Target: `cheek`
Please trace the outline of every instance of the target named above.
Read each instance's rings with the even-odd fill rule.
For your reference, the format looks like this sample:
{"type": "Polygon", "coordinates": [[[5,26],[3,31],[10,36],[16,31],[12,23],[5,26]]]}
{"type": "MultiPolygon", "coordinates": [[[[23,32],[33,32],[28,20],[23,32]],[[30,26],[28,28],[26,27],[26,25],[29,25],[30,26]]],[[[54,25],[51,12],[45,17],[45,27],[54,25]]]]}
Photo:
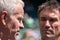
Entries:
{"type": "Polygon", "coordinates": [[[10,26],[10,31],[13,32],[15,32],[17,30],[17,26],[16,28],[15,24],[12,23],[11,28],[10,26]]]}
{"type": "Polygon", "coordinates": [[[45,24],[45,22],[40,21],[39,26],[40,24],[40,28],[43,28],[45,24]]]}
{"type": "Polygon", "coordinates": [[[58,23],[54,24],[53,25],[53,29],[55,32],[56,37],[57,36],[60,35],[60,27],[58,23]]]}
{"type": "Polygon", "coordinates": [[[15,20],[11,20],[8,26],[11,31],[15,30],[16,29],[16,25],[15,22],[16,24],[15,20]]]}
{"type": "Polygon", "coordinates": [[[14,19],[12,20],[13,26],[17,26],[19,22],[17,19],[14,19]]]}
{"type": "Polygon", "coordinates": [[[56,22],[52,24],[53,29],[57,32],[60,31],[60,27],[59,22],[56,22]]]}
{"type": "Polygon", "coordinates": [[[40,25],[40,29],[42,32],[45,28],[44,25],[45,27],[45,22],[43,22],[41,21],[39,25],[40,25]]]}
{"type": "Polygon", "coordinates": [[[17,26],[16,27],[17,23],[16,25],[17,22],[15,18],[10,18],[10,20],[8,22],[6,26],[8,27],[11,32],[16,30],[17,26]]]}

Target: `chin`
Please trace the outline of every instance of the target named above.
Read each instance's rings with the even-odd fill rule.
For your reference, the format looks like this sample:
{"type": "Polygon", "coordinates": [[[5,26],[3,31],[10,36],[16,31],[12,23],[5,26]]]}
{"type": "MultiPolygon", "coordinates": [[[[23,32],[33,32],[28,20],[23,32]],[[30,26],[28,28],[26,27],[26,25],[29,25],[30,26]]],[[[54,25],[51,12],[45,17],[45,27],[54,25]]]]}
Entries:
{"type": "Polygon", "coordinates": [[[55,40],[55,36],[51,34],[46,34],[48,35],[45,35],[43,40],[55,40]]]}

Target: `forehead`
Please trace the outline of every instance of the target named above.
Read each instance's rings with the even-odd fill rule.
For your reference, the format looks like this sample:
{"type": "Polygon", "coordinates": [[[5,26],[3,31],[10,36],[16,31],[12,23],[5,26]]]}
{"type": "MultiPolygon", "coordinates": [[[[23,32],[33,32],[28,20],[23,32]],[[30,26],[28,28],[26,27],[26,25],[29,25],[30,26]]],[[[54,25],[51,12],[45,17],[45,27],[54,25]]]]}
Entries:
{"type": "Polygon", "coordinates": [[[46,10],[42,10],[40,13],[40,16],[43,17],[47,16],[48,17],[54,17],[58,16],[59,18],[59,10],[53,9],[54,10],[44,9],[46,10]]]}
{"type": "Polygon", "coordinates": [[[21,4],[17,4],[17,5],[15,13],[16,14],[24,15],[24,13],[23,6],[21,4]]]}

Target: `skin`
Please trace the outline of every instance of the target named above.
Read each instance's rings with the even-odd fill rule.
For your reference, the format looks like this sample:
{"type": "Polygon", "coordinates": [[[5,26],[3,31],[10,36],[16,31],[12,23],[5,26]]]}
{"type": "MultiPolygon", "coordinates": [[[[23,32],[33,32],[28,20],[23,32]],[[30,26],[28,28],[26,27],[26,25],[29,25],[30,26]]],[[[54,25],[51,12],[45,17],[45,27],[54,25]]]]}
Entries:
{"type": "Polygon", "coordinates": [[[24,14],[24,11],[22,5],[18,4],[17,3],[17,7],[16,10],[14,14],[10,16],[6,15],[9,13],[6,11],[1,12],[3,13],[1,17],[1,22],[0,23],[1,25],[0,26],[4,27],[2,28],[0,28],[3,35],[1,38],[3,39],[1,40],[6,40],[10,39],[11,40],[15,40],[15,38],[18,34],[19,36],[20,29],[24,28],[23,22],[22,22],[24,14]],[[2,30],[3,30],[3,31],[2,32],[2,30]]]}
{"type": "Polygon", "coordinates": [[[40,24],[40,28],[41,32],[42,40],[56,40],[57,37],[60,37],[58,36],[60,33],[60,27],[59,23],[60,25],[60,20],[59,11],[57,9],[53,9],[52,11],[49,9],[45,9],[41,11],[39,15],[41,16],[39,16],[40,20],[40,22],[39,22],[40,24]]]}

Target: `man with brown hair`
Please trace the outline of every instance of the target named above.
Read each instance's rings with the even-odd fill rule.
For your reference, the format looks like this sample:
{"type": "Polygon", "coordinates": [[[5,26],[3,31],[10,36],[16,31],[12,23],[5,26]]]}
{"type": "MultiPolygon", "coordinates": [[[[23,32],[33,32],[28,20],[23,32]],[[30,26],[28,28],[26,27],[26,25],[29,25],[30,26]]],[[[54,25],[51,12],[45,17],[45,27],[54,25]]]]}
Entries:
{"type": "Polygon", "coordinates": [[[39,6],[39,22],[41,35],[42,40],[60,40],[60,7],[59,3],[55,0],[50,0],[52,1],[49,1],[39,6]]]}

